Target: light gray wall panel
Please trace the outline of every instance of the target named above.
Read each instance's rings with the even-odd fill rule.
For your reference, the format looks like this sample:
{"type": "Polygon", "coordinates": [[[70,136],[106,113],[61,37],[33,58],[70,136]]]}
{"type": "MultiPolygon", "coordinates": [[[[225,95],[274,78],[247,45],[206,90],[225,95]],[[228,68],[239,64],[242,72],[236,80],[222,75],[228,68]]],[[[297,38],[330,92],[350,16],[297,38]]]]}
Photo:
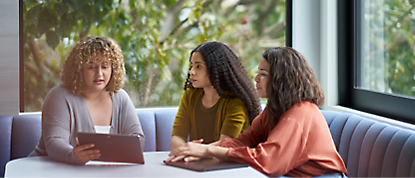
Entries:
{"type": "Polygon", "coordinates": [[[293,0],[293,48],[294,48],[304,55],[313,70],[325,93],[325,103],[324,107],[331,106],[335,106],[338,104],[337,57],[337,0],[293,0]]]}
{"type": "Polygon", "coordinates": [[[0,3],[0,115],[5,115],[14,116],[19,114],[19,49],[18,44],[19,38],[19,7],[18,9],[19,2],[16,0],[1,0],[0,3]]]}
{"type": "Polygon", "coordinates": [[[320,20],[320,0],[293,0],[293,33],[293,48],[303,54],[309,64],[312,68],[318,80],[320,76],[320,20]]]}

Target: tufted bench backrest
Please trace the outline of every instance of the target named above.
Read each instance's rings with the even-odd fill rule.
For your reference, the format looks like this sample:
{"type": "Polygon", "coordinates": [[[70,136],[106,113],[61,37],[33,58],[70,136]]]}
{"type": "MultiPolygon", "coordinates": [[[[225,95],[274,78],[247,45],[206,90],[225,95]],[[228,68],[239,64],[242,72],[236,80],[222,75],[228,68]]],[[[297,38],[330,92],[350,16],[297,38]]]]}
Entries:
{"type": "MultiPolygon", "coordinates": [[[[336,146],[347,167],[350,177],[415,177],[415,131],[382,123],[352,114],[322,110],[331,132],[336,146]]],[[[9,116],[0,116],[0,177],[4,172],[4,166],[10,160],[27,156],[35,147],[40,138],[41,130],[41,114],[30,114],[11,117],[9,116]]],[[[170,108],[144,108],[136,110],[137,114],[140,119],[144,133],[146,138],[144,151],[169,151],[172,127],[178,107],[172,107],[170,108]]]]}
{"type": "Polygon", "coordinates": [[[415,131],[382,123],[353,114],[322,110],[322,112],[329,126],[334,141],[338,150],[346,165],[350,177],[415,177],[415,131]]]}
{"type": "Polygon", "coordinates": [[[13,117],[9,116],[0,116],[0,177],[3,177],[4,175],[4,169],[7,162],[10,161],[11,141],[11,129],[12,121],[13,117]]]}
{"type": "Polygon", "coordinates": [[[146,138],[145,141],[145,146],[144,151],[171,151],[170,144],[172,130],[172,126],[178,109],[176,106],[171,108],[150,108],[136,109],[137,114],[139,118],[146,138]]]}
{"type": "MultiPolygon", "coordinates": [[[[4,176],[4,169],[7,162],[17,158],[25,157],[33,151],[39,140],[41,135],[41,113],[36,113],[34,114],[27,114],[11,117],[13,116],[0,116],[0,177],[4,176]]],[[[168,108],[149,108],[135,109],[142,125],[143,131],[146,137],[144,151],[170,151],[170,143],[172,127],[178,108],[176,107],[172,107],[168,108]]]]}

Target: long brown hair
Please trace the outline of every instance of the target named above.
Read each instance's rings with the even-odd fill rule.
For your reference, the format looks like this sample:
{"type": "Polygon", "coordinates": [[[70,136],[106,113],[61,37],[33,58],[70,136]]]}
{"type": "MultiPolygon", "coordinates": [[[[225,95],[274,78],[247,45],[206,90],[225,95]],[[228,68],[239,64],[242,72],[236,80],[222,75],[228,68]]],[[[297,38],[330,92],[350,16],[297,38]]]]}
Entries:
{"type": "Polygon", "coordinates": [[[324,93],[312,69],[307,62],[303,55],[294,49],[289,47],[278,47],[276,48],[270,49],[264,52],[262,56],[268,62],[270,66],[269,78],[266,91],[267,91],[268,103],[267,102],[268,125],[270,129],[274,128],[277,124],[281,115],[290,109],[294,104],[307,101],[320,105],[324,105],[324,93]]]}
{"type": "MultiPolygon", "coordinates": [[[[250,124],[256,116],[260,113],[260,102],[254,86],[252,80],[236,55],[228,46],[220,42],[211,41],[201,44],[191,51],[189,62],[193,53],[198,52],[201,54],[206,65],[210,81],[213,86],[220,97],[227,98],[238,97],[243,101],[248,111],[250,124]],[[227,94],[223,91],[231,91],[232,95],[227,94]]],[[[190,78],[190,73],[185,82],[184,89],[193,88],[190,78]]]]}

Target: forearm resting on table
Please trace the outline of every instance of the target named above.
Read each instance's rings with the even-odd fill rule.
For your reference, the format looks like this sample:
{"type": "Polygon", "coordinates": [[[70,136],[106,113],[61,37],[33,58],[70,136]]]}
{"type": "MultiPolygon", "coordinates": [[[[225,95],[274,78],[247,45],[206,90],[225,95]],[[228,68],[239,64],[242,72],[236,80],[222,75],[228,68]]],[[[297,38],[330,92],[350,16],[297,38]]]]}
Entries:
{"type": "Polygon", "coordinates": [[[211,145],[209,145],[207,149],[206,153],[208,157],[214,157],[224,161],[227,161],[228,159],[227,153],[229,149],[227,148],[211,145]]]}
{"type": "Polygon", "coordinates": [[[228,153],[228,148],[225,148],[216,146],[216,144],[220,142],[222,140],[228,138],[233,138],[229,136],[224,134],[221,134],[220,139],[218,141],[210,143],[208,149],[207,148],[207,153],[209,157],[215,157],[221,160],[225,160],[224,161],[228,160],[227,151],[228,153]]]}

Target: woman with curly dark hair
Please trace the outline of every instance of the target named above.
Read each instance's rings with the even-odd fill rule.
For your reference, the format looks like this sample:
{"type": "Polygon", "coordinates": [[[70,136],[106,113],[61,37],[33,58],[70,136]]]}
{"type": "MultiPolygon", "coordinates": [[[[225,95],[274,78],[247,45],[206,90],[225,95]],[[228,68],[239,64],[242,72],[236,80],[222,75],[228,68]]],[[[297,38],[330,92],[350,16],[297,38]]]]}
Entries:
{"type": "Polygon", "coordinates": [[[184,87],[185,90],[180,103],[179,109],[173,127],[171,143],[171,148],[174,149],[185,144],[186,139],[193,140],[198,140],[203,139],[203,143],[210,143],[227,138],[235,138],[249,127],[251,122],[260,113],[260,103],[252,81],[238,58],[229,47],[224,44],[219,42],[212,41],[206,42],[196,47],[190,54],[190,62],[191,66],[184,87]]]}
{"type": "Polygon", "coordinates": [[[259,97],[268,98],[267,106],[264,110],[253,122],[251,127],[237,138],[233,139],[225,139],[214,145],[207,145],[191,142],[171,152],[168,161],[177,161],[182,159],[189,161],[210,157],[248,164],[259,171],[269,176],[287,176],[304,177],[317,176],[325,174],[340,177],[347,173],[344,163],[337,151],[325,119],[317,106],[324,104],[324,96],[323,91],[312,70],[303,56],[295,50],[289,47],[280,47],[265,51],[258,66],[259,72],[255,77],[256,87],[259,97]]]}
{"type": "Polygon", "coordinates": [[[144,146],[144,137],[140,122],[138,118],[133,104],[128,95],[122,88],[124,84],[125,76],[125,71],[122,52],[116,43],[111,39],[103,37],[86,37],[77,42],[73,48],[64,64],[61,74],[61,79],[63,84],[55,87],[49,92],[45,100],[42,111],[42,134],[39,142],[35,149],[29,156],[48,156],[55,160],[73,164],[84,164],[90,160],[96,159],[100,157],[100,152],[96,149],[89,149],[95,147],[91,144],[78,145],[77,140],[77,132],[92,132],[131,135],[137,135],[141,136],[141,145],[144,146]]]}

